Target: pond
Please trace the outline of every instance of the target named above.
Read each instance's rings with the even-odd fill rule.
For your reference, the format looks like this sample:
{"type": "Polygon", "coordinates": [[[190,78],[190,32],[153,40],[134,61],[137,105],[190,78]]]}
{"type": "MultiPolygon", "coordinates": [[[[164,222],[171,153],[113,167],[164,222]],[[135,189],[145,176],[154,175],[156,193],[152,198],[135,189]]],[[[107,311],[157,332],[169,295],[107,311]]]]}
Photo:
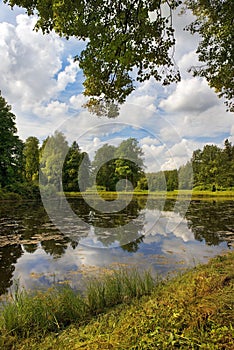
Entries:
{"type": "Polygon", "coordinates": [[[81,198],[70,198],[66,204],[58,200],[52,200],[45,204],[34,202],[0,202],[0,295],[7,293],[16,280],[27,289],[46,288],[55,283],[69,283],[75,288],[81,284],[83,276],[91,276],[110,268],[117,268],[121,266],[132,266],[142,269],[148,269],[157,274],[165,274],[192,266],[200,262],[206,262],[209,258],[234,247],[234,201],[228,200],[181,200],[145,197],[139,196],[129,200],[125,198],[120,199],[118,203],[119,207],[115,207],[115,201],[108,202],[108,210],[104,213],[101,208],[103,203],[94,198],[90,198],[88,202],[81,198]]]}

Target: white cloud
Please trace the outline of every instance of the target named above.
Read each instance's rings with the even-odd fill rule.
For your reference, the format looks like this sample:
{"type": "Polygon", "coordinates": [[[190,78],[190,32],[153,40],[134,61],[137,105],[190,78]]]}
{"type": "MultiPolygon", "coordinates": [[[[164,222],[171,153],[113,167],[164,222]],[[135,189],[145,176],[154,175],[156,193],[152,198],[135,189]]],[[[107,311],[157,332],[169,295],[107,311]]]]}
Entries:
{"type": "Polygon", "coordinates": [[[54,131],[54,127],[66,119],[69,114],[69,101],[60,101],[60,95],[65,91],[69,84],[75,83],[79,69],[78,63],[77,65],[69,54],[63,62],[63,56],[66,47],[63,40],[53,33],[49,35],[44,35],[33,30],[36,22],[36,18],[21,14],[16,17],[15,25],[5,22],[0,23],[0,62],[1,88],[2,94],[13,108],[12,109],[17,117],[17,126],[19,130],[20,137],[25,138],[33,134],[39,137],[45,137],[45,135],[54,131]],[[44,126],[44,135],[42,135],[42,128],[39,121],[40,118],[44,126]],[[52,123],[45,122],[44,118],[50,119],[52,123]]]}
{"type": "Polygon", "coordinates": [[[185,79],[191,78],[192,74],[193,73],[188,71],[192,68],[198,66],[202,63],[199,63],[198,58],[198,57],[195,51],[190,51],[182,56],[180,60],[179,59],[178,64],[181,74],[182,78],[185,79]]]}
{"type": "Polygon", "coordinates": [[[155,139],[149,136],[148,136],[146,137],[145,137],[141,139],[140,140],[140,144],[143,145],[143,144],[151,146],[154,145],[159,145],[160,143],[160,142],[156,137],[155,139]]]}
{"type": "Polygon", "coordinates": [[[83,94],[80,94],[76,95],[72,95],[69,100],[70,103],[72,108],[76,109],[78,110],[82,108],[82,105],[86,103],[87,101],[87,96],[86,98],[83,94]]]}
{"type": "Polygon", "coordinates": [[[65,131],[66,136],[70,142],[76,139],[83,150],[94,153],[95,147],[93,141],[96,137],[100,142],[100,146],[107,143],[117,146],[124,138],[137,136],[145,153],[146,164],[151,171],[173,168],[180,165],[188,159],[194,149],[202,148],[205,143],[205,139],[200,142],[197,138],[213,137],[215,142],[217,136],[226,134],[234,139],[233,118],[230,113],[226,113],[222,102],[208,86],[204,80],[192,77],[186,70],[192,65],[197,65],[197,55],[195,54],[198,38],[181,29],[192,20],[191,13],[181,17],[174,16],[176,42],[175,59],[181,70],[183,80],[175,86],[163,87],[152,78],[137,86],[135,90],[127,99],[127,103],[121,107],[119,116],[115,125],[109,120],[92,115],[81,107],[88,99],[81,94],[83,77],[77,63],[73,61],[72,57],[79,52],[86,44],[73,38],[67,41],[52,33],[48,35],[33,31],[36,19],[22,14],[18,15],[21,10],[12,11],[5,5],[0,4],[0,10],[5,9],[0,14],[0,27],[0,70],[2,94],[12,106],[17,118],[17,125],[20,137],[25,138],[31,135],[44,138],[58,128],[65,131]],[[78,115],[71,118],[76,110],[78,115]]]}
{"type": "Polygon", "coordinates": [[[55,73],[61,69],[62,63],[59,57],[63,49],[63,43],[56,35],[43,36],[42,33],[33,31],[36,20],[25,15],[18,15],[16,22],[16,26],[6,23],[0,23],[1,40],[0,44],[1,48],[0,59],[1,61],[0,72],[2,79],[2,84],[1,88],[3,93],[8,97],[9,101],[20,101],[20,106],[22,110],[26,109],[35,102],[39,102],[48,98],[55,92],[57,83],[54,77],[55,73]]]}
{"type": "Polygon", "coordinates": [[[65,67],[65,70],[64,70],[58,74],[57,81],[57,89],[60,91],[65,90],[65,89],[69,83],[73,83],[76,81],[76,77],[79,70],[79,67],[72,57],[68,57],[67,62],[68,60],[69,65],[65,67]]]}
{"type": "Polygon", "coordinates": [[[35,114],[40,116],[40,118],[49,118],[53,120],[57,120],[59,119],[62,121],[68,112],[68,107],[66,103],[58,102],[60,101],[54,100],[56,101],[52,101],[45,106],[40,105],[35,107],[34,112],[35,114]]]}
{"type": "Polygon", "coordinates": [[[234,144],[234,124],[231,128],[229,140],[230,141],[234,144]]]}
{"type": "Polygon", "coordinates": [[[198,113],[206,110],[218,104],[217,96],[215,94],[208,86],[207,82],[204,79],[192,78],[183,80],[177,84],[175,91],[166,99],[161,101],[160,106],[162,108],[169,112],[181,112],[198,113]]]}
{"type": "Polygon", "coordinates": [[[186,26],[190,24],[194,19],[194,17],[191,13],[190,11],[186,11],[186,13],[182,15],[183,16],[179,15],[178,14],[181,10],[177,11],[177,15],[175,13],[173,18],[173,22],[175,29],[176,48],[175,53],[175,58],[177,62],[178,62],[183,55],[191,51],[194,51],[197,47],[199,40],[199,36],[195,34],[196,35],[191,35],[188,31],[184,30],[186,26]]]}

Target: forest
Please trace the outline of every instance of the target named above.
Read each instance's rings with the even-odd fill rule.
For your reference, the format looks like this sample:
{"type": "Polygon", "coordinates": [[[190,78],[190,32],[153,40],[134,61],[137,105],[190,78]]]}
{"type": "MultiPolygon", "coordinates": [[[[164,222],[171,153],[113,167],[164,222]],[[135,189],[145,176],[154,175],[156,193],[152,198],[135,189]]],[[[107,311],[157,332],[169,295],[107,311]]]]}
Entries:
{"type": "Polygon", "coordinates": [[[95,186],[100,190],[109,191],[173,191],[179,189],[209,190],[213,191],[234,190],[234,145],[226,138],[223,148],[213,145],[205,145],[202,150],[198,149],[194,151],[190,160],[178,169],[162,171],[155,173],[146,173],[144,161],[144,155],[137,139],[131,138],[122,141],[118,147],[106,143],[97,150],[92,161],[87,153],[82,151],[75,140],[70,146],[63,133],[57,131],[52,135],[47,137],[40,146],[39,140],[33,136],[28,137],[24,143],[17,135],[17,130],[15,122],[15,117],[5,99],[0,94],[0,198],[4,198],[4,193],[14,193],[26,198],[39,198],[39,185],[50,188],[56,191],[75,192],[82,192],[95,186]]]}

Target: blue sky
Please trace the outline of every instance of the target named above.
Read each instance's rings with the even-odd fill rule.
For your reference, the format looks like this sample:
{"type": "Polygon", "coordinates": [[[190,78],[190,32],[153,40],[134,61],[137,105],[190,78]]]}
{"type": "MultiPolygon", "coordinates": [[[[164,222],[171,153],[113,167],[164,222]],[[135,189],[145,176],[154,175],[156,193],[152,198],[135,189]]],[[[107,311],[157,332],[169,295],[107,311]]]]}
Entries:
{"type": "Polygon", "coordinates": [[[148,171],[157,171],[163,169],[171,169],[185,163],[191,156],[194,149],[201,148],[207,143],[214,143],[221,146],[227,137],[234,143],[234,123],[233,114],[227,112],[224,104],[208,86],[205,80],[192,77],[188,70],[192,65],[196,65],[197,59],[195,52],[199,38],[192,36],[182,29],[186,24],[191,22],[191,15],[175,16],[174,20],[177,40],[175,58],[182,75],[182,82],[167,87],[163,87],[152,79],[137,86],[136,90],[129,96],[125,104],[121,109],[120,116],[115,120],[100,119],[90,114],[81,107],[85,100],[82,91],[83,74],[78,64],[73,61],[73,57],[84,47],[84,42],[80,42],[75,39],[65,40],[52,33],[48,35],[33,31],[36,19],[25,15],[23,10],[16,8],[12,11],[8,6],[0,2],[0,88],[2,95],[12,107],[16,120],[19,136],[24,140],[29,136],[35,136],[42,140],[57,129],[62,130],[70,142],[76,139],[83,150],[87,151],[92,158],[96,150],[105,143],[117,145],[124,139],[131,137],[137,137],[145,154],[145,158],[148,171]]]}

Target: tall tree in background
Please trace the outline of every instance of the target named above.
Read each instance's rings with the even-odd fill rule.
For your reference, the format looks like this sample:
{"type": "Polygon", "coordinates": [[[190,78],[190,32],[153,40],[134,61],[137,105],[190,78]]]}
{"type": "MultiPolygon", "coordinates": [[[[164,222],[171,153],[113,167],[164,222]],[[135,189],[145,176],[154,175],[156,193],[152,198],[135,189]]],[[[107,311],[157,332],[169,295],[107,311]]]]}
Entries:
{"type": "Polygon", "coordinates": [[[50,136],[43,142],[40,159],[40,170],[41,172],[40,177],[40,181],[42,185],[53,185],[56,191],[62,191],[62,171],[65,158],[69,148],[68,144],[65,137],[62,132],[55,131],[54,135],[50,136]]]}
{"type": "Polygon", "coordinates": [[[147,175],[148,187],[150,191],[165,191],[167,190],[167,186],[165,176],[163,171],[158,171],[160,172],[151,173],[147,173],[147,175]]]}
{"type": "Polygon", "coordinates": [[[32,182],[38,182],[39,170],[39,140],[35,137],[32,136],[27,138],[25,143],[24,146],[23,152],[25,159],[25,176],[27,181],[32,182]]]}
{"type": "Polygon", "coordinates": [[[222,149],[215,145],[205,145],[203,150],[197,150],[193,152],[192,161],[193,170],[194,174],[194,187],[200,187],[200,189],[222,189],[234,187],[234,146],[227,140],[225,140],[224,149],[222,149]]]}
{"type": "MultiPolygon", "coordinates": [[[[135,80],[142,82],[152,77],[166,85],[172,82],[180,80],[180,74],[173,58],[175,43],[173,21],[173,11],[179,7],[182,1],[178,0],[102,0],[78,1],[68,0],[64,1],[56,0],[3,0],[11,6],[18,5],[27,9],[29,15],[36,13],[38,17],[36,28],[41,30],[45,33],[55,30],[58,34],[67,38],[74,37],[78,39],[87,40],[86,48],[76,58],[85,75],[84,94],[90,97],[87,107],[98,114],[104,114],[110,117],[117,116],[118,112],[117,104],[124,102],[126,98],[135,88],[135,80]],[[130,73],[134,68],[134,75],[130,73]]],[[[192,11],[197,19],[188,28],[192,34],[199,33],[200,41],[198,48],[199,59],[204,65],[193,70],[195,74],[206,78],[211,87],[215,89],[219,96],[225,96],[230,109],[234,108],[233,99],[234,91],[233,82],[234,56],[233,47],[234,39],[233,35],[234,9],[234,0],[185,0],[183,4],[185,8],[192,11]]]]}
{"type": "Polygon", "coordinates": [[[15,115],[11,111],[11,107],[7,103],[0,93],[0,187],[4,187],[18,181],[22,181],[23,171],[23,158],[22,153],[23,147],[23,143],[16,134],[17,130],[15,124],[15,115]]]}
{"type": "Polygon", "coordinates": [[[170,170],[160,171],[156,173],[150,173],[146,174],[146,175],[148,182],[148,189],[151,191],[173,191],[178,189],[178,173],[177,169],[172,169],[174,170],[170,170]]]}
{"type": "Polygon", "coordinates": [[[143,152],[136,139],[134,138],[129,138],[129,139],[122,141],[118,147],[106,144],[99,148],[96,153],[94,159],[92,163],[93,171],[93,175],[95,178],[97,185],[105,187],[109,191],[116,191],[116,185],[119,180],[126,180],[124,187],[118,190],[127,190],[127,181],[131,182],[134,189],[137,185],[137,183],[143,175],[144,164],[143,159],[143,152]]]}
{"type": "Polygon", "coordinates": [[[192,165],[191,160],[186,163],[186,164],[181,166],[178,171],[178,174],[179,178],[178,179],[179,181],[178,186],[179,184],[179,189],[192,189],[193,187],[193,169],[192,165]]]}
{"type": "Polygon", "coordinates": [[[81,151],[76,141],[74,141],[69,149],[64,162],[63,171],[63,180],[62,178],[63,183],[63,187],[64,191],[79,191],[78,178],[78,169],[82,159],[81,156],[81,151]]]}
{"type": "Polygon", "coordinates": [[[130,181],[134,189],[137,185],[137,183],[143,175],[144,165],[143,156],[143,152],[136,138],[129,138],[129,139],[122,141],[118,148],[117,148],[115,153],[116,159],[115,163],[116,167],[115,171],[118,176],[118,179],[126,179],[126,184],[128,179],[130,181]]]}
{"type": "Polygon", "coordinates": [[[75,140],[69,149],[64,162],[63,171],[63,190],[66,191],[75,191],[73,192],[85,191],[90,184],[90,170],[91,164],[87,153],[80,150],[79,146],[75,140]]]}
{"type": "Polygon", "coordinates": [[[168,170],[164,171],[164,174],[167,187],[167,191],[173,191],[178,189],[178,173],[177,169],[173,169],[175,170],[168,170]]]}
{"type": "Polygon", "coordinates": [[[82,193],[84,191],[90,186],[91,182],[90,176],[91,172],[91,163],[88,155],[86,152],[82,152],[81,157],[81,162],[78,173],[78,179],[79,189],[82,193]]]}
{"type": "Polygon", "coordinates": [[[226,139],[224,144],[224,148],[222,151],[222,172],[220,177],[220,181],[222,184],[222,186],[227,188],[234,187],[234,145],[227,139],[226,139]]]}
{"type": "Polygon", "coordinates": [[[107,191],[111,191],[115,190],[115,185],[117,181],[117,178],[115,172],[115,153],[116,149],[113,145],[104,144],[102,147],[97,150],[93,161],[92,164],[93,171],[92,172],[93,181],[99,186],[103,186],[105,187],[107,191]]]}

